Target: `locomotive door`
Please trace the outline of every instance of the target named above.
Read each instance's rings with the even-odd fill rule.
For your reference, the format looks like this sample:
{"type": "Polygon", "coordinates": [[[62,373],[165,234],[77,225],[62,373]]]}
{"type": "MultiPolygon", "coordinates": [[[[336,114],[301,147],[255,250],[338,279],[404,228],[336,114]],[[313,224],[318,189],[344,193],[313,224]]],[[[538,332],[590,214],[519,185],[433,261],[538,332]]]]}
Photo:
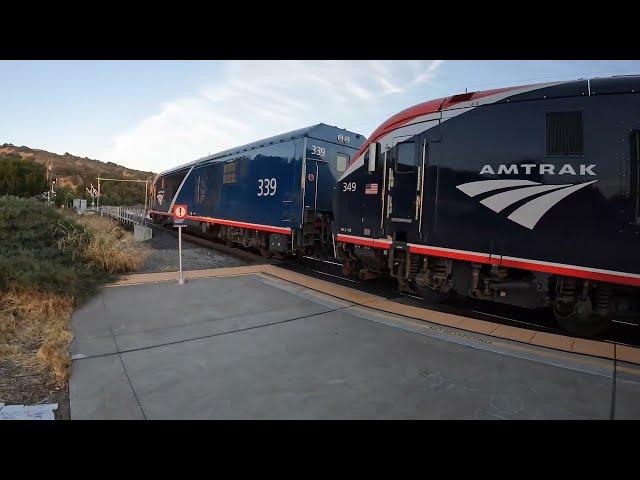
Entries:
{"type": "Polygon", "coordinates": [[[388,151],[387,174],[387,188],[385,220],[385,232],[393,236],[396,241],[404,242],[418,239],[420,218],[420,203],[422,148],[418,140],[405,140],[398,143],[388,151]]]}
{"type": "Polygon", "coordinates": [[[305,176],[305,191],[304,202],[305,212],[317,210],[318,200],[318,187],[320,168],[319,161],[312,159],[306,159],[305,176]]]}

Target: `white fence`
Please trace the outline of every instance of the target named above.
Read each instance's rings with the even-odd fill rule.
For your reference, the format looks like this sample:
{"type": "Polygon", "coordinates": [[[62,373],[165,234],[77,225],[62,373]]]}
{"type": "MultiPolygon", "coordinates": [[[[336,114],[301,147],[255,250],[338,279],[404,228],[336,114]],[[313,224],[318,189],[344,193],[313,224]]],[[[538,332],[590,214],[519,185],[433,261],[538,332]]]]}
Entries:
{"type": "Polygon", "coordinates": [[[145,209],[141,208],[122,207],[112,206],[101,206],[98,213],[102,216],[107,216],[117,220],[124,224],[134,225],[136,224],[145,226],[148,219],[145,209]]]}

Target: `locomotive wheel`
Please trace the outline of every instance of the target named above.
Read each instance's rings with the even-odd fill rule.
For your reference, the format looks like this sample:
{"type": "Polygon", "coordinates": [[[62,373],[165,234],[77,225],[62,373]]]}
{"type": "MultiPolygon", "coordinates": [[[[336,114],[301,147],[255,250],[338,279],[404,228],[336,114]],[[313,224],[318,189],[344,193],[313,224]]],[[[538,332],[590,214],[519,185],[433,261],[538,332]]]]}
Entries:
{"type": "Polygon", "coordinates": [[[611,325],[610,318],[596,315],[590,313],[586,314],[580,314],[575,307],[571,307],[557,302],[554,306],[554,313],[556,320],[560,327],[572,336],[588,338],[596,337],[606,332],[611,325]]]}

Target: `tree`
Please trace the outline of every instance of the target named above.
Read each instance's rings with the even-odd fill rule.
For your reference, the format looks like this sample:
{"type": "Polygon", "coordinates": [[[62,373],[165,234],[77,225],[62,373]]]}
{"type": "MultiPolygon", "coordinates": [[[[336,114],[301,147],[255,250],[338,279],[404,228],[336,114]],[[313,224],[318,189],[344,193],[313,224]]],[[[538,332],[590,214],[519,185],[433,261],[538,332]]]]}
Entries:
{"type": "Polygon", "coordinates": [[[24,159],[18,155],[14,154],[7,154],[5,155],[0,155],[0,195],[12,195],[22,197],[32,197],[46,191],[48,188],[46,181],[46,168],[42,165],[30,159],[24,159]]]}
{"type": "Polygon", "coordinates": [[[56,187],[55,205],[59,207],[61,206],[65,206],[70,203],[71,203],[74,198],[77,198],[74,193],[74,190],[68,187],[56,187]]]}

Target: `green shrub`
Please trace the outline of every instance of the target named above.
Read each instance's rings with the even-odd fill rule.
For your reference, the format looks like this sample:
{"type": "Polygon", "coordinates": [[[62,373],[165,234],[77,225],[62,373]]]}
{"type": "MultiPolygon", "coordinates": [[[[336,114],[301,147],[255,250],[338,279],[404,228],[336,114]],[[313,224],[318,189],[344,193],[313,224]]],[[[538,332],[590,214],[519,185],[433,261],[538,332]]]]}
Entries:
{"type": "Polygon", "coordinates": [[[75,256],[73,248],[61,250],[58,245],[73,232],[77,238],[88,235],[84,228],[71,220],[62,216],[56,209],[31,199],[3,196],[0,200],[0,291],[11,289],[32,289],[70,296],[80,300],[94,292],[97,286],[108,281],[111,277],[105,271],[90,265],[85,265],[83,259],[75,256]]]}
{"type": "Polygon", "coordinates": [[[48,188],[46,181],[46,167],[30,159],[23,159],[18,155],[12,154],[4,155],[0,154],[0,195],[14,195],[24,197],[31,197],[45,192],[48,188]]]}

